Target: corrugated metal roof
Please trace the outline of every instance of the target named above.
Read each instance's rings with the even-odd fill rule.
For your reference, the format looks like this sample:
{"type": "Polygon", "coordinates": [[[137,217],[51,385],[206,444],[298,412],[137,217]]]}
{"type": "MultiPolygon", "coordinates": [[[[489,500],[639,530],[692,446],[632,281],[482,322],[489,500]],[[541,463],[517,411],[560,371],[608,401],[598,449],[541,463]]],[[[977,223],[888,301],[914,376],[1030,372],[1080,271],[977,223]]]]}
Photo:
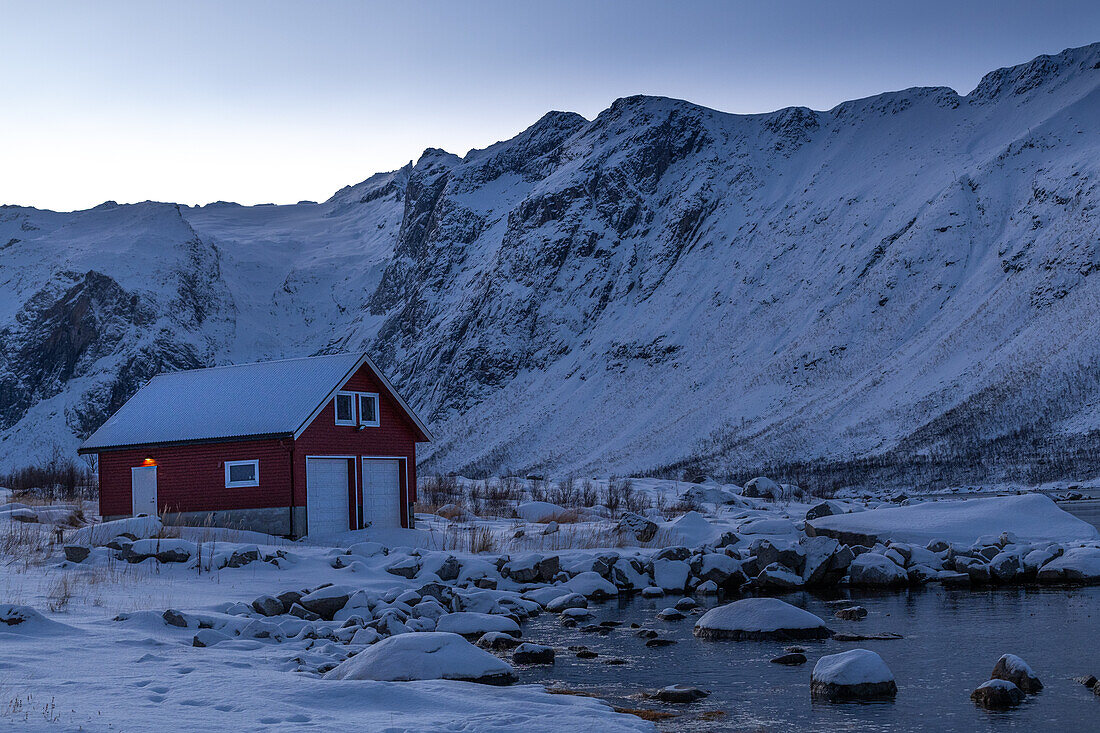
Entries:
{"type": "Polygon", "coordinates": [[[191,370],[159,375],[153,378],[99,428],[81,447],[81,451],[135,445],[294,434],[335,389],[339,389],[364,357],[361,353],[331,355],[191,370]]]}

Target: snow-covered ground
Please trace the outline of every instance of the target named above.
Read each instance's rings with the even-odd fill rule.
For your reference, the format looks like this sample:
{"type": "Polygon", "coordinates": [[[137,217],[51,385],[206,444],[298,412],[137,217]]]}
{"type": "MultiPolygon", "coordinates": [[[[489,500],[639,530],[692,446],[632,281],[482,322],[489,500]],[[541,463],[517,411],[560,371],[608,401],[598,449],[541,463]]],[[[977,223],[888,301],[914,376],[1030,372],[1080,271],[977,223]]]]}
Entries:
{"type": "MultiPolygon", "coordinates": [[[[652,731],[651,723],[587,697],[550,694],[537,685],[485,685],[461,679],[508,682],[512,665],[507,637],[522,634],[524,619],[536,612],[561,611],[563,625],[583,620],[589,602],[622,594],[773,593],[811,585],[926,583],[1100,582],[1100,537],[1084,532],[1044,496],[949,500],[898,508],[891,504],[830,502],[828,508],[876,529],[879,541],[872,547],[849,546],[830,537],[805,535],[807,511],[827,511],[817,499],[768,501],[739,495],[737,487],[635,479],[633,489],[653,502],[638,515],[599,506],[555,512],[540,506],[539,523],[511,517],[420,515],[418,529],[377,535],[365,530],[326,540],[291,542],[258,534],[216,530],[164,528],[147,518],[63,530],[66,539],[57,546],[51,523],[26,523],[28,512],[56,522],[66,511],[7,503],[0,509],[4,561],[0,566],[1,720],[21,723],[29,730],[164,730],[165,721],[187,721],[187,727],[292,730],[355,727],[372,730],[652,731]],[[984,536],[969,544],[951,532],[950,516],[967,516],[977,507],[984,536]],[[923,529],[940,538],[924,546],[900,540],[914,523],[905,515],[925,508],[923,529]],[[1010,535],[1024,511],[1048,526],[1043,537],[1010,535]],[[432,631],[414,644],[389,640],[432,631]]],[[[768,598],[786,613],[801,612],[768,598]]]]}

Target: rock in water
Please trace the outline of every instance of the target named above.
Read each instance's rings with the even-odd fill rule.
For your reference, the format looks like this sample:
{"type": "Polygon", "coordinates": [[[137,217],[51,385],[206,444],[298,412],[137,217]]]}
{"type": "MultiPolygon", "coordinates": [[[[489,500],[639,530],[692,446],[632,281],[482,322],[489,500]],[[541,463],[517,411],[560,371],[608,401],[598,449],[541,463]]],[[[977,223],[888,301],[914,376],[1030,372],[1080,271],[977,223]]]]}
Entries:
{"type": "Polygon", "coordinates": [[[771,639],[775,640],[828,638],[832,633],[825,625],[823,620],[811,613],[775,598],[746,598],[710,610],[697,621],[694,630],[695,636],[706,639],[729,639],[738,640],[771,639]]]}
{"type": "Polygon", "coordinates": [[[478,648],[456,634],[437,632],[421,632],[395,635],[382,640],[344,661],[324,675],[324,679],[343,680],[409,681],[414,680],[444,679],[494,684],[510,684],[516,680],[516,675],[508,664],[489,653],[478,648]]]}
{"type": "Polygon", "coordinates": [[[1042,690],[1043,685],[1027,663],[1018,656],[1011,654],[1005,654],[997,662],[991,674],[991,679],[1006,680],[1014,684],[1025,693],[1034,694],[1042,690]]]}
{"type": "Polygon", "coordinates": [[[868,615],[867,609],[861,606],[854,606],[840,609],[835,612],[835,617],[842,620],[860,620],[864,618],[868,615]]]}
{"type": "Polygon", "coordinates": [[[790,666],[799,665],[806,663],[807,659],[803,653],[797,652],[792,652],[777,657],[770,660],[773,663],[790,666]]]}
{"type": "Polygon", "coordinates": [[[553,664],[555,659],[555,652],[552,647],[529,643],[519,644],[513,652],[513,661],[517,664],[553,664]]]}
{"type": "Polygon", "coordinates": [[[654,693],[652,697],[663,702],[680,704],[689,703],[707,697],[709,693],[693,686],[679,684],[675,684],[661,689],[654,693]]]}
{"type": "Polygon", "coordinates": [[[996,679],[991,679],[980,686],[971,693],[971,699],[980,706],[987,709],[1006,709],[1017,705],[1024,700],[1025,695],[1015,684],[1006,680],[996,679]]]}
{"type": "Polygon", "coordinates": [[[841,700],[864,700],[887,699],[896,697],[897,687],[892,673],[878,654],[867,649],[853,649],[839,654],[823,656],[815,665],[811,678],[811,693],[814,698],[836,701],[841,700]]]}

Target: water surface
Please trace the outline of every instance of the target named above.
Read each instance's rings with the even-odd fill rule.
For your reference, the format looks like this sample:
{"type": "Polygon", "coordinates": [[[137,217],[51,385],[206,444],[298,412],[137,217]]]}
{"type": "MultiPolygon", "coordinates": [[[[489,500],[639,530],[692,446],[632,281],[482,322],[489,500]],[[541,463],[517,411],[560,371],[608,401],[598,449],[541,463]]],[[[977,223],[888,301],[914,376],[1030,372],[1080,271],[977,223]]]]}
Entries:
{"type": "Polygon", "coordinates": [[[654,599],[633,598],[592,606],[594,624],[607,619],[626,622],[606,637],[561,627],[555,614],[544,614],[524,624],[524,640],[554,645],[558,652],[555,666],[520,669],[520,679],[592,693],[618,706],[651,708],[679,713],[677,718],[658,724],[664,731],[897,731],[1100,731],[1100,698],[1071,678],[1085,673],[1100,676],[1100,587],[1066,590],[1020,588],[974,591],[933,586],[900,593],[857,593],[829,596],[795,593],[782,598],[822,617],[835,632],[900,632],[903,640],[850,642],[826,641],[793,642],[805,648],[809,662],[796,668],[769,663],[787,644],[778,642],[706,641],[695,639],[691,633],[697,614],[676,622],[657,621],[655,612],[674,603],[676,596],[654,599]],[[894,673],[900,691],[894,702],[867,704],[830,704],[810,701],[810,673],[817,658],[858,646],[878,652],[894,673]],[[1013,711],[995,714],[977,708],[969,699],[970,692],[986,679],[1002,653],[1014,653],[1028,661],[1046,688],[1013,711]],[[638,693],[676,683],[692,684],[712,692],[707,699],[687,706],[667,705],[638,698],[638,693]],[[868,608],[869,616],[861,621],[839,621],[832,616],[841,597],[868,608]],[[632,621],[678,642],[665,648],[650,648],[628,626],[632,621]],[[583,644],[600,654],[596,659],[579,659],[564,647],[583,644]],[[608,665],[610,658],[624,659],[626,665],[608,665]]]}

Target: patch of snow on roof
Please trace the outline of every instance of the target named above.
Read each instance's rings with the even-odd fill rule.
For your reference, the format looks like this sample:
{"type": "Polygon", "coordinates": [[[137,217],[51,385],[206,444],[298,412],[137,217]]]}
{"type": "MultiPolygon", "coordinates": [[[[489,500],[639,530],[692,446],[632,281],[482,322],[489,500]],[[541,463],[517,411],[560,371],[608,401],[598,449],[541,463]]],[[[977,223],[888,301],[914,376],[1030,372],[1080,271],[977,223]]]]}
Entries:
{"type": "Polygon", "coordinates": [[[333,389],[342,384],[362,357],[359,353],[330,355],[183,371],[155,376],[96,431],[81,447],[87,449],[211,439],[294,433],[333,389]]]}

